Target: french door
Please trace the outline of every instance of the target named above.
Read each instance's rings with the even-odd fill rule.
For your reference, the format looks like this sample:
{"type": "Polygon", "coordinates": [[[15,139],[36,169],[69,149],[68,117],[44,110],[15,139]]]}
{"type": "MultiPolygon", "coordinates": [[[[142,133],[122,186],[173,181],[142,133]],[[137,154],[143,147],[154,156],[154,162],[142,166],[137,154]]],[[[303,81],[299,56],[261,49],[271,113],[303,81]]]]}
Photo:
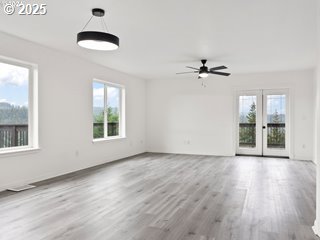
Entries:
{"type": "Polygon", "coordinates": [[[236,154],[269,156],[289,156],[289,99],[288,90],[256,90],[252,91],[242,91],[237,94],[237,145],[236,154]]]}

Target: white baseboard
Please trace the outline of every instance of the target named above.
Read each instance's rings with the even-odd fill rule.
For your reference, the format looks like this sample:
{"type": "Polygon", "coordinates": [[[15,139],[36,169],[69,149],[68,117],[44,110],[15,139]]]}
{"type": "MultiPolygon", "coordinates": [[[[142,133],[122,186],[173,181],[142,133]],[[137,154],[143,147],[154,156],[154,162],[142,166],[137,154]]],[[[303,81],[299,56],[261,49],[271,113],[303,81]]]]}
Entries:
{"type": "Polygon", "coordinates": [[[313,232],[318,236],[320,236],[320,234],[317,222],[315,219],[314,226],[312,228],[313,232]]]}
{"type": "Polygon", "coordinates": [[[309,161],[313,161],[314,163],[313,159],[314,158],[310,156],[296,155],[292,158],[290,156],[290,159],[294,160],[309,161]]]}
{"type": "Polygon", "coordinates": [[[24,179],[20,179],[16,181],[2,185],[0,183],[0,192],[8,189],[14,186],[19,186],[31,184],[42,181],[61,176],[71,173],[75,172],[89,168],[116,161],[129,157],[144,153],[147,152],[143,150],[143,151],[132,152],[124,154],[123,153],[111,156],[109,155],[103,158],[101,158],[102,160],[101,161],[90,164],[83,165],[73,169],[66,169],[65,171],[53,172],[49,172],[33,177],[24,179]]]}

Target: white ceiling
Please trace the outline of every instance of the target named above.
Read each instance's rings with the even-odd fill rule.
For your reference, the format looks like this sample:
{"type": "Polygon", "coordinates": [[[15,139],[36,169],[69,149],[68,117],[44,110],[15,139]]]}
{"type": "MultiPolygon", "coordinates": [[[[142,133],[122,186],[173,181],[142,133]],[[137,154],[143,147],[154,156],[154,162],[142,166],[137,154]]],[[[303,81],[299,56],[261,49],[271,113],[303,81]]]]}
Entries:
{"type": "MultiPolygon", "coordinates": [[[[315,65],[316,57],[316,0],[144,0],[128,1],[120,0],[71,0],[65,1],[59,0],[33,1],[26,2],[37,3],[46,3],[48,12],[46,16],[20,16],[16,14],[10,16],[0,13],[0,30],[32,41],[82,57],[117,70],[147,79],[178,78],[183,77],[174,73],[184,71],[186,65],[199,66],[201,58],[209,58],[209,67],[219,64],[228,65],[232,73],[290,70],[311,68],[315,65]],[[76,35],[82,28],[91,16],[90,10],[95,7],[105,8],[106,12],[105,19],[111,33],[118,35],[120,39],[120,49],[113,52],[99,52],[82,49],[76,44],[76,35]]],[[[100,27],[93,22],[89,26],[93,28],[100,27]]]]}

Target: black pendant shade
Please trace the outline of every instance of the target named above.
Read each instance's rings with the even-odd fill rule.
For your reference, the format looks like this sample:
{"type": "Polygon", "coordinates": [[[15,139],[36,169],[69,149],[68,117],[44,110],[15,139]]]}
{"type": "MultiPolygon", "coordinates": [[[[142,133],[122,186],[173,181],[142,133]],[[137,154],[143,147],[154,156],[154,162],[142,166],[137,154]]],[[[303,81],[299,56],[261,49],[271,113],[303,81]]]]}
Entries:
{"type": "Polygon", "coordinates": [[[84,32],[79,32],[77,35],[77,41],[79,46],[90,49],[97,50],[116,50],[119,46],[119,38],[116,36],[105,32],[91,31],[82,31],[84,32]]]}
{"type": "MultiPolygon", "coordinates": [[[[77,34],[77,42],[79,46],[89,49],[96,50],[116,50],[119,46],[119,38],[116,36],[112,34],[106,32],[98,31],[82,31],[77,34]]],[[[91,11],[93,15],[85,26],[84,29],[95,15],[96,18],[97,17],[101,17],[101,19],[104,15],[104,11],[105,10],[96,8],[91,11]]],[[[102,18],[103,23],[104,23],[105,28],[106,27],[105,23],[102,18]]]]}

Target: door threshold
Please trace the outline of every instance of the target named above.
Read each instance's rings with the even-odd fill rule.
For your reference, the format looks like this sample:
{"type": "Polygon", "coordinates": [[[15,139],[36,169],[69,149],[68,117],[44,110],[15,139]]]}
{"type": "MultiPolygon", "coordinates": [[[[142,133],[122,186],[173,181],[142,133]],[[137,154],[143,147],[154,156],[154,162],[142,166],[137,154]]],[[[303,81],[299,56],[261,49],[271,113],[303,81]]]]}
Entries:
{"type": "Polygon", "coordinates": [[[278,158],[289,159],[289,157],[287,156],[277,156],[263,155],[257,155],[243,154],[237,154],[234,156],[241,156],[254,157],[258,157],[273,158],[278,158]]]}

